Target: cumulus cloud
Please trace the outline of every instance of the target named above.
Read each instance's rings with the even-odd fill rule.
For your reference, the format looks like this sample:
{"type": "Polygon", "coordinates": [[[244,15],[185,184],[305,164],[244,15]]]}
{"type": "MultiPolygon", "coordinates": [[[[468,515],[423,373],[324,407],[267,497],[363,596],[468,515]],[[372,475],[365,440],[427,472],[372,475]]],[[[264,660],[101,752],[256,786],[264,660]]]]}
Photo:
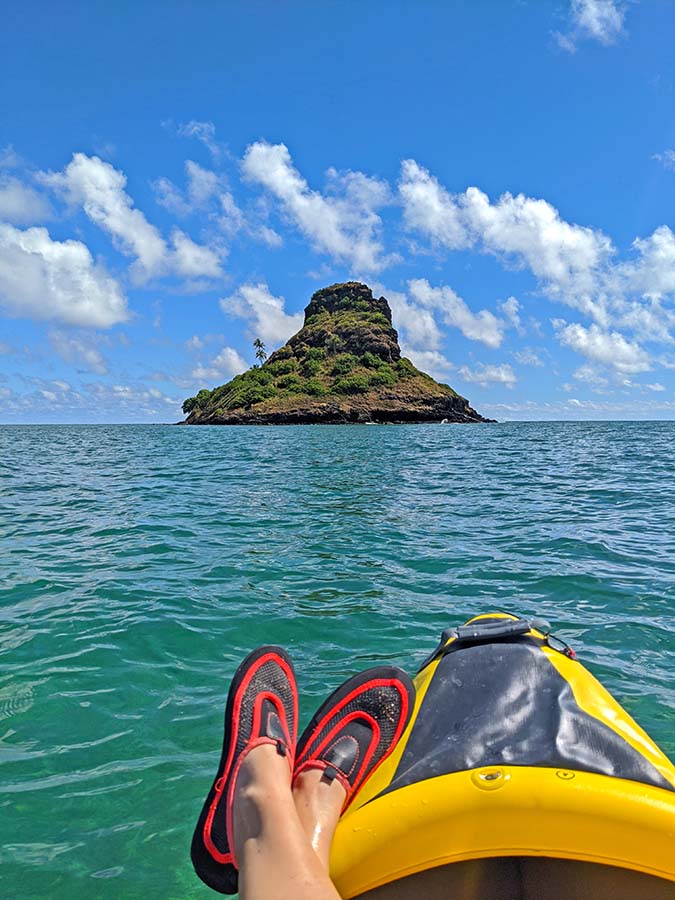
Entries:
{"type": "Polygon", "coordinates": [[[0,220],[15,225],[28,225],[43,222],[52,217],[53,212],[47,199],[33,188],[25,184],[17,178],[7,175],[0,174],[0,220]]]}
{"type": "Polygon", "coordinates": [[[71,161],[62,172],[43,174],[43,181],[65,197],[68,202],[82,207],[89,218],[96,224],[111,235],[118,249],[126,255],[135,256],[138,261],[138,268],[146,276],[157,274],[166,267],[167,247],[158,229],[149,223],[142,212],[134,207],[132,199],[125,191],[127,180],[123,173],[97,157],[89,157],[82,153],[76,153],[71,161]]]}
{"type": "Polygon", "coordinates": [[[406,293],[395,291],[390,291],[379,285],[373,287],[373,292],[377,294],[383,294],[391,305],[393,323],[396,328],[402,331],[406,345],[410,348],[410,352],[417,353],[436,350],[440,346],[443,336],[435,317],[433,310],[410,301],[406,293]]]}
{"type": "Polygon", "coordinates": [[[328,171],[329,191],[325,194],[310,188],[307,182],[293,164],[288,148],[283,144],[272,145],[263,140],[249,145],[242,161],[242,169],[246,178],[263,186],[279,201],[288,217],[311,242],[318,251],[327,253],[334,259],[351,265],[358,271],[377,272],[392,261],[383,255],[383,245],[380,238],[382,222],[376,210],[389,201],[389,190],[387,184],[358,172],[338,173],[332,169],[328,171]]]}
{"type": "MultiPolygon", "coordinates": [[[[412,160],[403,163],[399,187],[406,225],[427,237],[435,246],[450,250],[470,248],[496,256],[507,266],[528,269],[536,278],[540,291],[551,299],[562,302],[585,313],[604,331],[619,329],[632,332],[638,340],[672,342],[671,330],[675,327],[675,313],[668,301],[675,295],[675,234],[664,224],[648,236],[634,240],[630,257],[619,261],[611,240],[601,231],[565,221],[554,207],[545,200],[506,193],[493,203],[479,188],[471,187],[459,194],[451,194],[429,173],[412,160]]],[[[519,311],[516,299],[509,298],[500,309],[508,323],[518,329],[519,311]]]]}
{"type": "Polygon", "coordinates": [[[667,225],[661,225],[648,238],[637,238],[633,243],[633,247],[637,254],[637,259],[621,265],[620,273],[626,281],[631,289],[651,299],[660,299],[665,295],[675,292],[675,235],[667,225]]]}
{"type": "Polygon", "coordinates": [[[606,46],[616,43],[623,33],[625,16],[624,4],[615,0],[571,0],[570,15],[570,29],[566,34],[559,33],[555,35],[560,46],[568,52],[575,52],[578,41],[582,39],[594,40],[606,46]]]}
{"type": "Polygon", "coordinates": [[[127,180],[125,174],[99,158],[77,153],[62,172],[42,174],[41,180],[62,195],[69,203],[81,206],[89,219],[111,236],[115,245],[123,254],[136,258],[131,272],[140,283],[152,277],[171,274],[189,277],[217,277],[221,275],[220,253],[211,248],[197,245],[179,229],[174,229],[171,240],[173,247],[169,247],[159,231],[133,203],[125,189],[127,180]]]}
{"type": "Polygon", "coordinates": [[[414,300],[423,307],[439,310],[445,323],[460,330],[468,339],[479,341],[493,348],[499,347],[502,342],[506,325],[504,321],[498,318],[488,310],[481,310],[474,314],[462,298],[448,286],[432,287],[426,279],[414,279],[409,282],[410,293],[414,300]]]}
{"type": "Polygon", "coordinates": [[[229,379],[249,368],[248,364],[236,350],[230,347],[223,347],[219,353],[207,363],[197,365],[192,371],[192,378],[199,382],[212,382],[221,379],[229,379]]]}
{"type": "Polygon", "coordinates": [[[423,350],[410,347],[403,344],[401,349],[404,357],[409,358],[418,369],[429,374],[437,380],[443,382],[447,380],[450,373],[458,368],[443,353],[437,350],[423,350]]]}
{"type": "Polygon", "coordinates": [[[91,327],[107,328],[128,318],[126,299],[121,287],[102,265],[95,263],[89,250],[83,243],[73,240],[61,242],[52,240],[46,228],[38,227],[21,230],[10,225],[0,224],[0,307],[10,316],[31,318],[38,320],[58,320],[67,324],[91,327]]]}
{"type": "Polygon", "coordinates": [[[461,200],[469,230],[482,245],[484,250],[498,256],[503,255],[516,264],[527,267],[541,281],[560,291],[588,292],[593,286],[593,274],[613,253],[611,241],[603,234],[590,228],[571,224],[563,220],[557,210],[545,200],[506,193],[492,204],[486,194],[476,188],[468,188],[461,200]]]}
{"type": "Polygon", "coordinates": [[[615,331],[604,331],[594,322],[587,328],[578,323],[568,324],[561,320],[556,320],[557,336],[562,344],[569,347],[592,361],[603,364],[625,374],[647,371],[651,368],[649,357],[645,350],[636,343],[629,341],[621,334],[615,331]]]}
{"type": "Polygon", "coordinates": [[[272,295],[266,283],[246,284],[239,287],[235,293],[220,301],[221,308],[227,314],[233,315],[248,321],[251,335],[268,343],[272,346],[278,346],[283,344],[302,327],[304,316],[302,312],[287,314],[285,310],[285,298],[272,295]]]}
{"type": "Polygon", "coordinates": [[[215,252],[212,248],[197,244],[186,234],[176,227],[171,234],[171,240],[173,247],[172,266],[177,274],[190,278],[217,278],[223,274],[220,263],[220,254],[215,252]]]}
{"type": "Polygon", "coordinates": [[[458,373],[465,381],[477,384],[482,387],[487,387],[493,384],[500,384],[504,385],[508,388],[512,388],[518,380],[512,368],[509,364],[491,365],[480,363],[476,368],[472,369],[466,365],[459,368],[458,373]]]}
{"type": "Polygon", "coordinates": [[[552,205],[544,200],[505,193],[494,203],[478,188],[470,187],[460,194],[452,195],[427,171],[412,160],[403,161],[399,189],[407,226],[425,235],[438,245],[450,249],[475,247],[481,251],[502,258],[511,265],[528,268],[545,286],[549,291],[597,316],[602,313],[597,298],[592,297],[596,283],[595,272],[609,260],[614,251],[610,240],[599,231],[566,222],[552,205]]]}
{"type": "Polygon", "coordinates": [[[424,168],[414,160],[409,159],[402,162],[399,192],[402,203],[405,225],[411,230],[425,234],[438,244],[452,250],[465,248],[473,245],[474,239],[468,232],[460,203],[424,168]]]}
{"type": "Polygon", "coordinates": [[[50,344],[59,357],[67,362],[82,365],[86,371],[98,374],[106,374],[108,370],[106,361],[96,345],[96,341],[89,335],[77,335],[69,334],[60,330],[52,330],[49,334],[50,344]]]}
{"type": "Polygon", "coordinates": [[[436,317],[446,324],[460,328],[467,337],[495,347],[500,345],[507,323],[485,310],[474,314],[463,300],[448,286],[433,288],[426,279],[414,279],[408,282],[408,293],[390,290],[378,282],[371,285],[375,294],[383,294],[388,300],[392,309],[393,324],[399,330],[402,353],[418,367],[438,380],[445,381],[457,367],[441,350],[444,333],[436,317]]]}

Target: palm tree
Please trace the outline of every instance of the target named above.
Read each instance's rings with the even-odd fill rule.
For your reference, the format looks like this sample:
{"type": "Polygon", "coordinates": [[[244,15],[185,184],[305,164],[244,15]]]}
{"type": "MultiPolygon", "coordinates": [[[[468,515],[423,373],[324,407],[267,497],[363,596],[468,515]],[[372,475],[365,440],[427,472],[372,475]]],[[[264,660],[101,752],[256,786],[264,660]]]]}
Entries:
{"type": "Polygon", "coordinates": [[[267,354],[266,352],[264,343],[258,338],[256,338],[253,343],[253,345],[256,351],[255,355],[261,366],[267,358],[267,354]]]}

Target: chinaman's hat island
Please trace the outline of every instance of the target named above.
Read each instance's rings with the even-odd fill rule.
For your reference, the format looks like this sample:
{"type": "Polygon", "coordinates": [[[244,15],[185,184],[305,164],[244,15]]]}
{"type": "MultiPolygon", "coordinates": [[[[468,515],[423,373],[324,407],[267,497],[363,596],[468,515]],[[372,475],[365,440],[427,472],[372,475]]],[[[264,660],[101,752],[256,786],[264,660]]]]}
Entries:
{"type": "Polygon", "coordinates": [[[183,403],[186,425],[232,425],[398,423],[442,422],[473,423],[488,422],[448,385],[437,382],[402,356],[389,304],[384,297],[376,298],[365,284],[349,282],[317,290],[306,309],[303,327],[267,359],[260,353],[261,363],[213,390],[203,389],[183,403]]]}

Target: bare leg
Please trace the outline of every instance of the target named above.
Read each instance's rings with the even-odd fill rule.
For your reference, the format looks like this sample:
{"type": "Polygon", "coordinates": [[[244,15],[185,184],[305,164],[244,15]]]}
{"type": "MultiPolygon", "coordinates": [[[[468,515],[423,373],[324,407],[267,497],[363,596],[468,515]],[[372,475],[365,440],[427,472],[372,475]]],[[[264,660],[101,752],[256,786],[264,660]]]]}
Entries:
{"type": "MultiPolygon", "coordinates": [[[[239,887],[241,900],[341,900],[327,873],[327,858],[332,832],[329,827],[330,817],[327,812],[319,810],[322,825],[315,850],[298,814],[290,784],[290,774],[287,760],[279,755],[272,745],[263,745],[252,750],[245,759],[238,774],[233,810],[233,837],[239,868],[239,887]]],[[[307,812],[305,822],[310,823],[309,811],[313,803],[309,797],[299,805],[307,812]]],[[[342,798],[337,799],[336,822],[344,797],[342,789],[342,798]]],[[[315,824],[310,826],[312,835],[317,830],[315,824]]]]}

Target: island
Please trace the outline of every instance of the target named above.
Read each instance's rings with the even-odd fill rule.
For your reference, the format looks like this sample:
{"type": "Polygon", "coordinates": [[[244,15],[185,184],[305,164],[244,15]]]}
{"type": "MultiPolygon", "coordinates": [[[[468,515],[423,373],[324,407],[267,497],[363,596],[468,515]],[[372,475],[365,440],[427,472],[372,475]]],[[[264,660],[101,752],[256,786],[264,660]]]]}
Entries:
{"type": "Polygon", "coordinates": [[[261,341],[255,342],[260,363],[226,383],[211,390],[204,389],[184,401],[185,425],[233,425],[415,423],[429,422],[476,423],[489,421],[476,412],[467,401],[449,386],[438,382],[415,367],[409,359],[402,357],[389,303],[384,297],[375,298],[367,285],[355,281],[325,287],[314,294],[305,310],[304,326],[267,359],[261,341]]]}

